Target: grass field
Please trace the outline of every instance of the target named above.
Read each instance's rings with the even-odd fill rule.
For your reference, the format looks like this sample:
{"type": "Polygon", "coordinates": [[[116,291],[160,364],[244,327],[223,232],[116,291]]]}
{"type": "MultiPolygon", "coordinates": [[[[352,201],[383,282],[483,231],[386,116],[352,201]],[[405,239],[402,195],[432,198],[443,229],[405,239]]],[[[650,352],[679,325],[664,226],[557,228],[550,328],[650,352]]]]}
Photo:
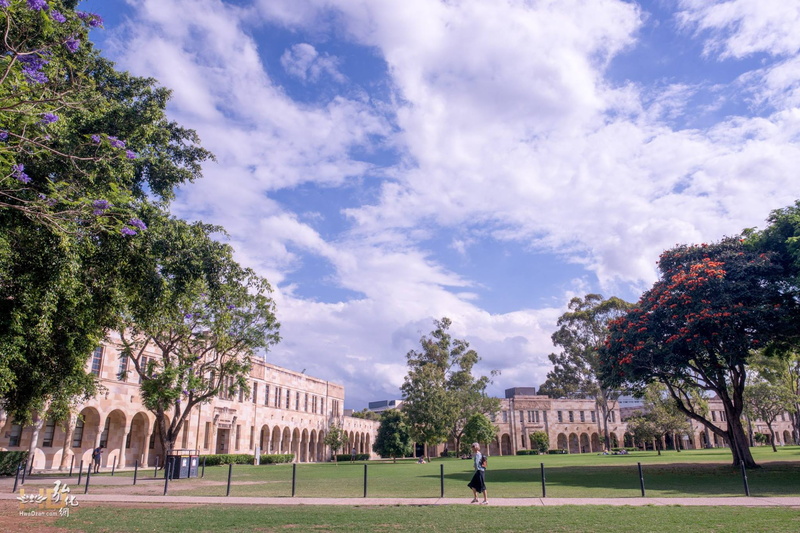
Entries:
{"type": "MultiPolygon", "coordinates": [[[[567,498],[596,497],[624,498],[641,496],[637,463],[642,464],[647,497],[743,496],[744,489],[741,471],[730,466],[730,453],[725,449],[664,452],[660,457],[654,452],[637,452],[626,456],[578,455],[513,456],[490,458],[486,480],[492,498],[542,496],[541,463],[545,466],[547,496],[567,498]]],[[[455,459],[441,459],[421,466],[414,461],[367,463],[367,493],[369,497],[439,497],[441,492],[440,472],[443,466],[445,497],[455,497],[469,493],[465,486],[472,472],[471,462],[455,459]]],[[[343,497],[358,498],[364,495],[364,463],[321,463],[296,465],[296,497],[343,497]]],[[[769,447],[754,448],[754,454],[761,467],[747,472],[751,496],[800,496],[800,447],[784,447],[774,454],[769,447]]],[[[292,465],[234,465],[231,495],[285,497],[292,496],[292,465]]],[[[170,484],[169,495],[214,496],[225,495],[228,472],[227,465],[205,468],[205,477],[200,480],[173,480],[170,484]]],[[[147,476],[152,476],[153,470],[140,471],[140,484],[125,491],[131,493],[147,489],[147,476]]],[[[102,492],[105,475],[92,477],[92,492],[102,492]]],[[[155,483],[164,484],[151,478],[150,490],[155,483]]],[[[116,477],[133,475],[119,472],[116,477]]]]}
{"type": "Polygon", "coordinates": [[[165,533],[190,531],[234,533],[248,531],[341,531],[354,532],[427,531],[495,532],[533,531],[554,532],[590,532],[607,530],[641,532],[764,532],[779,533],[800,531],[800,514],[799,510],[780,508],[637,507],[507,507],[443,506],[393,507],[340,507],[324,506],[282,507],[226,506],[182,508],[145,508],[118,506],[96,506],[81,508],[69,517],[58,519],[54,526],[90,533],[155,531],[165,533]]]}

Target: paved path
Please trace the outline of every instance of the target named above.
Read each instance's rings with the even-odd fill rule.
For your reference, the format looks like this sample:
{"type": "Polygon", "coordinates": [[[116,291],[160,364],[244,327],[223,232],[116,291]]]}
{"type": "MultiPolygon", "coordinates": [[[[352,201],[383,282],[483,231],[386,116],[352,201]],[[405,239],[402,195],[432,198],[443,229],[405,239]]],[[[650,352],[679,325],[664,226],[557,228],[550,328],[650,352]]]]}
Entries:
{"type": "MultiPolygon", "coordinates": [[[[211,497],[105,494],[83,494],[79,490],[75,495],[79,502],[91,502],[184,505],[327,505],[354,506],[387,506],[410,505],[414,506],[433,505],[470,505],[470,498],[311,498],[229,497],[217,496],[211,497]]],[[[650,505],[657,506],[729,506],[752,507],[790,507],[800,509],[800,497],[743,497],[709,498],[697,498],[498,498],[490,500],[490,506],[552,506],[575,505],[640,506],[650,505]]],[[[17,494],[6,492],[0,494],[0,500],[11,500],[16,499],[17,494]]]]}

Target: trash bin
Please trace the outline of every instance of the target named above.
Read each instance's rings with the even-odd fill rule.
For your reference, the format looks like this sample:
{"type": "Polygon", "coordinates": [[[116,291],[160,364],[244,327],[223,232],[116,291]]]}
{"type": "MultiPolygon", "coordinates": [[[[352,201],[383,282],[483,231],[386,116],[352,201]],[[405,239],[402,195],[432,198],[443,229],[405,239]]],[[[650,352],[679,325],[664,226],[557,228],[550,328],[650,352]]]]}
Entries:
{"type": "Polygon", "coordinates": [[[193,478],[198,477],[199,455],[191,455],[190,458],[188,477],[193,478]]]}

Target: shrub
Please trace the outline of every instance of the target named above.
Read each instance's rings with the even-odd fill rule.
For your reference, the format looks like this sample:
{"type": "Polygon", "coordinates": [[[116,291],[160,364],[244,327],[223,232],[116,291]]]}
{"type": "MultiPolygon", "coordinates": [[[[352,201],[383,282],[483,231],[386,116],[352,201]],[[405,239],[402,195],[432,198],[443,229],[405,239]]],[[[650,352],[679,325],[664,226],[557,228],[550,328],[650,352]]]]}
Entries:
{"type": "Polygon", "coordinates": [[[27,458],[28,451],[2,451],[0,454],[0,475],[15,475],[17,466],[21,463],[24,465],[27,458]]]}
{"type": "Polygon", "coordinates": [[[537,450],[517,450],[516,455],[539,455],[539,451],[537,450]]]}
{"type": "Polygon", "coordinates": [[[568,451],[564,449],[550,449],[549,451],[548,449],[548,454],[568,454],[568,451]]]}
{"type": "Polygon", "coordinates": [[[270,464],[291,463],[294,459],[294,454],[261,454],[260,457],[260,464],[270,464]]]}
{"type": "Polygon", "coordinates": [[[206,466],[215,466],[225,464],[253,464],[254,460],[254,455],[250,454],[217,454],[213,455],[208,455],[203,457],[200,461],[202,465],[204,459],[206,466]]]}
{"type": "MultiPolygon", "coordinates": [[[[351,458],[351,454],[336,454],[336,462],[349,462],[351,458]]],[[[356,454],[355,461],[366,461],[370,459],[370,454],[356,454]]]]}
{"type": "Polygon", "coordinates": [[[441,453],[441,457],[448,458],[454,458],[458,457],[458,453],[456,451],[448,450],[449,451],[444,451],[441,453]]]}

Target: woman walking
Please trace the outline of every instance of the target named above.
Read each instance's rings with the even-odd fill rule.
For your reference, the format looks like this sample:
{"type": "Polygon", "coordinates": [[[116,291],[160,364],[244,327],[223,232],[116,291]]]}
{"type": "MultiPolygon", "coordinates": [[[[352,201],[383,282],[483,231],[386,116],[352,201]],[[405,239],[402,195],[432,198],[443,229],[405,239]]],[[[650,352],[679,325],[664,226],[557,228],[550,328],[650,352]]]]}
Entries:
{"type": "Polygon", "coordinates": [[[475,468],[475,472],[468,486],[473,491],[473,499],[471,503],[479,503],[478,496],[479,492],[483,494],[483,501],[479,504],[488,504],[488,495],[485,484],[485,471],[486,463],[483,454],[481,454],[479,444],[477,443],[472,443],[472,452],[475,468]]]}

